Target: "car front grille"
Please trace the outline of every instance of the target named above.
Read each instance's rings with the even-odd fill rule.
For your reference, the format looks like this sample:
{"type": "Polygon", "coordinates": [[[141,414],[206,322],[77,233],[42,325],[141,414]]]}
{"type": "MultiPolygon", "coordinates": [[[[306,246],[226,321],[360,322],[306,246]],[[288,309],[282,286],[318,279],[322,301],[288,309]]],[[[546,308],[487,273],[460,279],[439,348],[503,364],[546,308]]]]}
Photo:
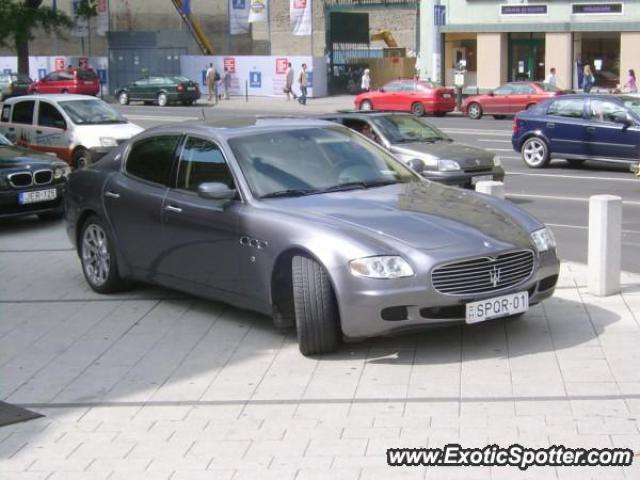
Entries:
{"type": "Polygon", "coordinates": [[[53,174],[52,170],[37,170],[33,175],[33,180],[35,185],[45,185],[51,183],[53,178],[53,174]]]}
{"type": "Polygon", "coordinates": [[[431,278],[434,289],[440,293],[451,295],[464,295],[495,292],[509,288],[519,284],[529,278],[533,272],[535,260],[534,253],[530,250],[519,250],[500,254],[494,257],[480,257],[455,263],[451,263],[437,267],[432,271],[431,278]]]}
{"type": "Polygon", "coordinates": [[[15,188],[22,188],[31,186],[33,182],[32,174],[29,172],[17,172],[19,173],[8,174],[7,178],[11,186],[15,188]]]}

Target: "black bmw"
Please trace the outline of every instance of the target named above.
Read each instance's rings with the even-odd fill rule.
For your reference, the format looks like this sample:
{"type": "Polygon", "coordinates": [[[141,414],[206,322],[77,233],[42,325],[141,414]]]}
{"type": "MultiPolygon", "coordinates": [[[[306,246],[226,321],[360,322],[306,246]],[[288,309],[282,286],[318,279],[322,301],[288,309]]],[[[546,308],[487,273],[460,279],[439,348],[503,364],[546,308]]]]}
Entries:
{"type": "Polygon", "coordinates": [[[62,218],[63,206],[62,200],[63,190],[70,168],[66,163],[51,156],[31,151],[13,144],[0,134],[0,219],[35,214],[44,219],[62,218]]]}

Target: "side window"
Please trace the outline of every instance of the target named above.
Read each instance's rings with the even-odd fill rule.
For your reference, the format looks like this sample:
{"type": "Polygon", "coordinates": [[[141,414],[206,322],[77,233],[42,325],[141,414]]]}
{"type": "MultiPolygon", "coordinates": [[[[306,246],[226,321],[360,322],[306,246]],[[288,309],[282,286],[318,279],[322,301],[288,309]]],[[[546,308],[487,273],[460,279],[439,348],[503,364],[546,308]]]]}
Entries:
{"type": "Polygon", "coordinates": [[[65,81],[72,80],[74,79],[74,75],[72,71],[59,71],[61,72],[57,72],[57,76],[56,80],[61,81],[65,81]]]}
{"type": "Polygon", "coordinates": [[[178,168],[177,187],[179,189],[197,192],[198,186],[203,183],[213,182],[222,183],[231,189],[235,189],[235,184],[233,177],[222,153],[219,147],[214,143],[210,141],[193,137],[189,137],[182,152],[178,168]]]}
{"type": "Polygon", "coordinates": [[[59,80],[59,76],[57,72],[53,72],[45,76],[45,78],[43,80],[47,82],[52,81],[57,81],[59,80]]]}
{"type": "Polygon", "coordinates": [[[591,99],[590,118],[597,121],[608,123],[615,123],[616,116],[623,114],[626,112],[624,107],[613,102],[603,100],[591,99]]]}
{"type": "Polygon", "coordinates": [[[171,183],[171,174],[175,156],[175,152],[180,136],[178,135],[166,135],[143,139],[137,142],[132,146],[127,159],[125,168],[126,172],[132,176],[154,183],[169,187],[171,183]]]}
{"type": "Polygon", "coordinates": [[[356,131],[360,133],[370,139],[374,141],[379,143],[380,141],[378,137],[369,123],[365,121],[354,119],[348,119],[344,121],[344,125],[351,129],[356,131]]]}
{"type": "Polygon", "coordinates": [[[96,79],[96,75],[93,71],[89,70],[78,70],[77,75],[80,80],[87,81],[95,81],[96,79]]]}
{"type": "Polygon", "coordinates": [[[584,103],[583,99],[577,98],[579,99],[563,99],[552,102],[547,111],[547,115],[572,118],[583,118],[584,103]]]}
{"type": "Polygon", "coordinates": [[[515,85],[514,88],[514,94],[523,95],[530,95],[535,93],[535,90],[531,86],[524,84],[520,84],[522,85],[515,85]]]}
{"type": "Polygon", "coordinates": [[[13,115],[12,122],[14,123],[30,125],[33,123],[33,117],[34,111],[35,101],[22,101],[14,104],[13,111],[13,115]]]}
{"type": "Polygon", "coordinates": [[[395,92],[400,91],[401,87],[401,83],[399,82],[391,82],[383,86],[384,90],[387,92],[395,92]]]}
{"type": "Polygon", "coordinates": [[[39,105],[38,121],[38,125],[45,127],[55,128],[62,129],[66,129],[66,123],[62,115],[54,105],[41,101],[39,105]]]}
{"type": "Polygon", "coordinates": [[[0,121],[5,122],[10,122],[11,105],[4,105],[2,109],[2,112],[0,121]]]}
{"type": "Polygon", "coordinates": [[[512,85],[503,85],[494,90],[494,94],[497,95],[508,95],[512,94],[514,89],[512,85]]]}

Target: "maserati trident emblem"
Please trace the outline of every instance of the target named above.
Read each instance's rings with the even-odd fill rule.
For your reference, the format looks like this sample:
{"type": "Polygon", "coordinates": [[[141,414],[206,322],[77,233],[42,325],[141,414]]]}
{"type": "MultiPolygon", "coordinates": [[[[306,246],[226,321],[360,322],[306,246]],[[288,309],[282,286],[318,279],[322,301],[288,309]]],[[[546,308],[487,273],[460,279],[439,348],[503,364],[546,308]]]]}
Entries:
{"type": "Polygon", "coordinates": [[[490,281],[492,284],[493,288],[496,288],[498,283],[499,283],[501,275],[501,270],[498,268],[494,266],[492,270],[490,271],[489,272],[490,281]]]}
{"type": "Polygon", "coordinates": [[[490,242],[484,241],[483,243],[484,247],[489,248],[493,247],[492,246],[490,242]]]}

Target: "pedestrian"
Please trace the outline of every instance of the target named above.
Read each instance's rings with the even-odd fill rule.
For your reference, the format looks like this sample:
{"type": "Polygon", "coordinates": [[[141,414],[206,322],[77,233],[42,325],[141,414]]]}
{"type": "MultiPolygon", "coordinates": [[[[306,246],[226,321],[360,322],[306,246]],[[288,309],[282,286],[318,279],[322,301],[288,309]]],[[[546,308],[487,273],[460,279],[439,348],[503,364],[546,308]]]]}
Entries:
{"type": "Polygon", "coordinates": [[[361,79],[361,91],[364,92],[368,92],[370,89],[371,80],[370,75],[370,71],[367,67],[367,69],[365,69],[361,79]]]}
{"type": "Polygon", "coordinates": [[[626,83],[624,85],[624,89],[629,93],[636,93],[639,91],[638,90],[635,73],[634,69],[629,69],[628,71],[628,75],[626,83]]]}
{"type": "Polygon", "coordinates": [[[550,86],[555,87],[557,87],[557,83],[556,68],[552,67],[549,74],[546,79],[545,83],[550,86]]]}
{"type": "Polygon", "coordinates": [[[229,91],[231,84],[231,75],[228,68],[226,66],[224,69],[223,83],[224,99],[226,100],[230,100],[229,91]]]}
{"type": "Polygon", "coordinates": [[[297,97],[293,90],[292,90],[294,78],[294,71],[290,62],[289,62],[287,66],[285,81],[284,93],[286,93],[287,101],[291,100],[291,95],[295,101],[297,97]]]}
{"type": "Polygon", "coordinates": [[[592,72],[589,64],[585,64],[583,71],[582,88],[585,93],[589,93],[591,90],[595,82],[595,78],[592,72]]]}
{"type": "Polygon", "coordinates": [[[215,78],[217,74],[213,63],[210,63],[206,72],[206,78],[208,93],[208,102],[211,103],[214,96],[218,97],[217,96],[216,87],[216,80],[215,78]]]}
{"type": "Polygon", "coordinates": [[[301,94],[298,100],[301,105],[306,105],[307,93],[308,78],[307,73],[307,65],[303,62],[301,69],[298,80],[300,87],[301,94]]]}

